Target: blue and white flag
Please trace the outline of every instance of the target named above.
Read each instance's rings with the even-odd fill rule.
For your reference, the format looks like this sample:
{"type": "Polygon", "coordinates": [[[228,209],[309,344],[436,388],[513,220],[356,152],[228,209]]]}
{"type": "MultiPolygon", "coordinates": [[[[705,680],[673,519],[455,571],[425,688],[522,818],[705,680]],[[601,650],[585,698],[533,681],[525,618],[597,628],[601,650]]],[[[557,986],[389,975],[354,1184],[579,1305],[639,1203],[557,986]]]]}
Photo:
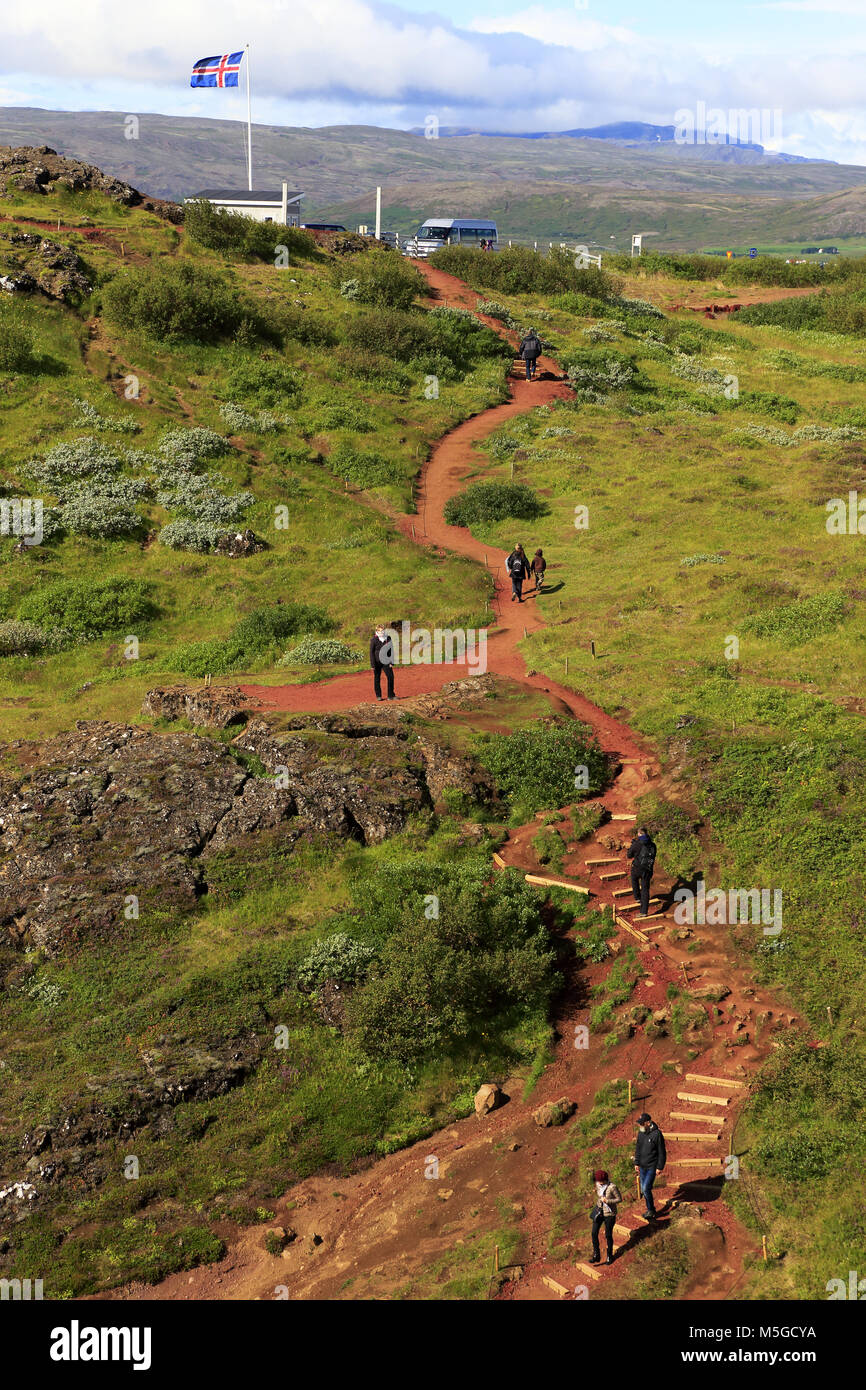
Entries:
{"type": "Polygon", "coordinates": [[[191,87],[238,87],[240,66],[244,55],[243,51],[203,58],[194,64],[190,83],[191,87]]]}

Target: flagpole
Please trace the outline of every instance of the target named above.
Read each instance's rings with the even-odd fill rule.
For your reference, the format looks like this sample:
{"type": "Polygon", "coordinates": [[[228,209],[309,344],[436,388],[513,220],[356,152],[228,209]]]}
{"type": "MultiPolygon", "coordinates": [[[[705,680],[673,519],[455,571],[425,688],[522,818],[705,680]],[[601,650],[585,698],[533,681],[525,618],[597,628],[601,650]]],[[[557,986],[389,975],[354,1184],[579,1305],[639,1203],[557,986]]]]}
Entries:
{"type": "Polygon", "coordinates": [[[251,131],[251,109],[250,86],[250,47],[248,43],[245,46],[247,62],[246,74],[247,86],[247,99],[248,133],[247,147],[248,159],[248,189],[251,191],[253,187],[252,178],[251,131]]]}

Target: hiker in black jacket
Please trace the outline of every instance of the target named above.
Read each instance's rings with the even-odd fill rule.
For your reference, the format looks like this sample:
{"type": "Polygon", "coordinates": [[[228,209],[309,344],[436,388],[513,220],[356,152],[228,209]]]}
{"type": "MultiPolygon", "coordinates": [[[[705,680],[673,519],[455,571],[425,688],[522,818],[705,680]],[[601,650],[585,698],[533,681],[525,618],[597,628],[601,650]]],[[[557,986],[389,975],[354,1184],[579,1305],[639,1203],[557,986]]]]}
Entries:
{"type": "Polygon", "coordinates": [[[506,559],[506,569],[510,576],[512,585],[512,601],[516,599],[522,603],[522,585],[525,579],[530,579],[530,568],[522,544],[518,543],[506,559]]]}
{"type": "Polygon", "coordinates": [[[644,1215],[646,1221],[656,1220],[656,1212],[653,1199],[652,1189],[656,1174],[664,1169],[666,1162],[666,1148],[663,1134],[647,1112],[643,1112],[638,1118],[638,1131],[634,1159],[634,1166],[639,1175],[641,1193],[644,1197],[646,1208],[644,1215]]]}
{"type": "Polygon", "coordinates": [[[535,375],[537,360],[541,354],[542,348],[541,342],[533,328],[529,328],[521,341],[519,349],[519,356],[525,361],[526,380],[532,380],[535,375]]]}
{"type": "Polygon", "coordinates": [[[647,917],[649,904],[651,879],[653,874],[656,855],[656,846],[645,826],[640,828],[638,834],[628,848],[627,857],[632,860],[631,875],[631,887],[635,900],[640,900],[641,914],[647,917]]]}
{"type": "Polygon", "coordinates": [[[370,642],[370,662],[374,675],[374,688],[376,700],[382,700],[381,685],[381,677],[383,670],[386,676],[388,699],[394,699],[393,648],[391,638],[387,636],[384,626],[378,625],[370,642]]]}

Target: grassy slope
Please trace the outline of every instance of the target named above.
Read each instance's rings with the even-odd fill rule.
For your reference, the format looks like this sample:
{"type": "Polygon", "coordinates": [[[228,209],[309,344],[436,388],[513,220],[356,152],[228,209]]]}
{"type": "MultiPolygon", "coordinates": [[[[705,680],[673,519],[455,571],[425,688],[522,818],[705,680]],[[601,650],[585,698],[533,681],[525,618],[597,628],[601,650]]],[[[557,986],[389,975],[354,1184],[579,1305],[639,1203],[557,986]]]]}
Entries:
{"type": "MultiPolygon", "coordinates": [[[[578,404],[540,410],[503,430],[516,481],[528,482],[547,501],[548,515],[522,528],[525,547],[544,546],[551,591],[538,601],[548,626],[524,644],[526,661],[623,716],[659,743],[673,796],[702,827],[699,840],[651,794],[645,806],[659,828],[662,858],[675,873],[705,872],[710,885],[782,888],[784,927],[779,943],[762,943],[749,926],[732,932],[734,950],[752,954],[759,974],[806,1012],[822,1050],[798,1047],[773,1064],[738,1142],[750,1175],[730,1196],[743,1220],[766,1230],[786,1261],[755,1271],[747,1297],[822,1297],[825,1281],[856,1265],[865,1230],[856,1197],[838,1201],[838,1175],[843,1153],[865,1156],[856,1112],[866,1076],[862,1015],[866,998],[860,853],[866,827],[863,810],[866,758],[862,692],[866,672],[862,537],[827,534],[825,502],[866,485],[866,440],[781,447],[743,434],[750,424],[793,432],[773,416],[773,403],[749,401],[746,392],[774,393],[798,405],[798,424],[865,424],[862,386],[819,375],[822,367],[866,368],[866,350],[857,338],[739,326],[715,327],[682,313],[670,319],[666,337],[689,350],[700,365],[738,376],[742,403],[730,406],[669,372],[670,355],[615,329],[603,353],[636,361],[646,389],[612,394],[607,405],[578,404]],[[813,635],[803,610],[779,611],[822,595],[831,605],[813,635]],[[574,529],[576,505],[589,507],[589,530],[574,529]],[[739,637],[739,660],[728,659],[730,636],[739,637]],[[764,636],[748,630],[754,617],[765,618],[764,636]]],[[[589,344],[582,331],[590,321],[545,307],[538,296],[499,296],[519,322],[536,322],[561,360],[589,344]]],[[[506,479],[512,470],[491,438],[484,477],[506,479]]],[[[494,546],[511,541],[513,521],[476,531],[494,546]]],[[[669,289],[644,278],[626,288],[646,299],[669,289]]]]}

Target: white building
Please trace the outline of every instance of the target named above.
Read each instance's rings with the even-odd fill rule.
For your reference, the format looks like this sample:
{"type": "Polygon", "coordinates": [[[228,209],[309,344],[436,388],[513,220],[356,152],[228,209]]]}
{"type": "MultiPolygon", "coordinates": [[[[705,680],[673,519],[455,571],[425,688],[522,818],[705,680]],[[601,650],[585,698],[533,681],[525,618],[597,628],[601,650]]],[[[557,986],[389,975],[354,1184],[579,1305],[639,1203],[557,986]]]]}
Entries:
{"type": "Polygon", "coordinates": [[[262,222],[268,222],[297,227],[300,223],[300,202],[303,195],[301,191],[290,191],[287,182],[283,182],[281,192],[258,190],[205,189],[185,199],[185,203],[207,199],[215,208],[250,217],[262,222]]]}

